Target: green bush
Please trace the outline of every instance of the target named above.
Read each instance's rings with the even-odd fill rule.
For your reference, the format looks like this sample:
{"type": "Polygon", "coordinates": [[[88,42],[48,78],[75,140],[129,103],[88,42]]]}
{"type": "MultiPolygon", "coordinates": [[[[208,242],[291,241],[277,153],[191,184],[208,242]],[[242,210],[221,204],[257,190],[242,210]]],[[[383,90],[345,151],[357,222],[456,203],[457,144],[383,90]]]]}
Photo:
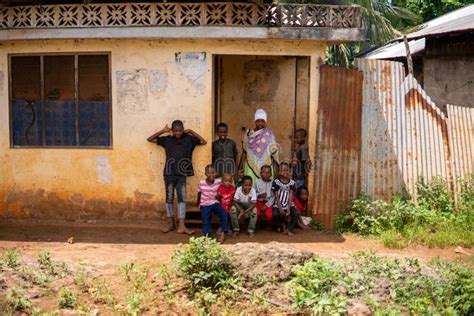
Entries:
{"type": "Polygon", "coordinates": [[[11,311],[21,311],[26,309],[30,307],[31,303],[30,299],[26,296],[26,290],[23,288],[17,287],[19,288],[13,288],[7,293],[6,297],[7,305],[8,305],[7,309],[11,309],[11,311]]]}
{"type": "Polygon", "coordinates": [[[188,281],[190,292],[194,294],[205,289],[215,292],[230,282],[232,282],[232,277],[231,256],[214,240],[206,237],[190,238],[188,244],[182,246],[180,250],[176,251],[173,257],[173,262],[178,272],[179,276],[188,281]]]}
{"type": "Polygon", "coordinates": [[[6,249],[3,254],[2,259],[2,260],[7,266],[12,267],[12,268],[17,266],[19,263],[20,258],[20,254],[14,249],[6,249]]]}
{"type": "Polygon", "coordinates": [[[353,200],[341,213],[335,222],[338,232],[351,232],[366,236],[379,236],[386,247],[400,248],[410,244],[422,244],[432,247],[443,247],[460,245],[470,247],[474,244],[474,175],[463,181],[459,182],[460,191],[458,206],[454,201],[453,192],[448,182],[440,178],[434,178],[431,183],[425,184],[421,178],[417,183],[417,193],[414,199],[404,197],[400,195],[394,195],[390,201],[384,201],[380,200],[372,201],[368,195],[363,193],[358,198],[353,200]]]}
{"type": "Polygon", "coordinates": [[[71,308],[75,307],[76,303],[77,300],[75,295],[69,288],[65,287],[61,287],[57,295],[57,302],[60,307],[65,308],[71,308]]]}
{"type": "Polygon", "coordinates": [[[474,276],[471,270],[458,264],[438,260],[425,266],[420,264],[416,259],[406,259],[402,261],[397,259],[391,259],[371,253],[360,252],[352,256],[351,260],[345,263],[322,259],[317,257],[312,260],[294,268],[294,276],[288,284],[293,302],[297,308],[319,315],[346,314],[352,301],[363,301],[375,314],[386,315],[390,311],[396,314],[434,314],[467,315],[474,312],[474,276]]]}

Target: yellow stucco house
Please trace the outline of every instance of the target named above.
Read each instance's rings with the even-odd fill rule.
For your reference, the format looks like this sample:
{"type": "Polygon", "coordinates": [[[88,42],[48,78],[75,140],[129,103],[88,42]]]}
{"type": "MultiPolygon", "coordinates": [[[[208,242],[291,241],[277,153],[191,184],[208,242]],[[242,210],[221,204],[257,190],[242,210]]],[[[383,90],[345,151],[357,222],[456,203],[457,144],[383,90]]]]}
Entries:
{"type": "MultiPolygon", "coordinates": [[[[152,2],[62,1],[61,5],[54,1],[12,1],[0,6],[0,216],[1,220],[18,219],[137,222],[153,220],[165,216],[163,177],[164,151],[146,141],[146,137],[175,119],[182,119],[186,127],[192,128],[209,140],[208,145],[197,148],[193,156],[197,175],[188,179],[188,200],[194,200],[197,182],[211,158],[210,141],[214,139],[214,125],[224,120],[230,127],[230,137],[239,142],[242,137],[242,128],[251,126],[254,110],[261,107],[269,113],[269,127],[274,130],[287,158],[292,154],[291,132],[296,128],[307,128],[312,158],[316,147],[316,118],[320,81],[320,65],[324,64],[326,47],[331,43],[363,40],[359,8],[355,6],[338,6],[283,4],[274,5],[258,2],[152,2]]],[[[310,191],[314,186],[314,179],[309,179],[310,191]]]]}

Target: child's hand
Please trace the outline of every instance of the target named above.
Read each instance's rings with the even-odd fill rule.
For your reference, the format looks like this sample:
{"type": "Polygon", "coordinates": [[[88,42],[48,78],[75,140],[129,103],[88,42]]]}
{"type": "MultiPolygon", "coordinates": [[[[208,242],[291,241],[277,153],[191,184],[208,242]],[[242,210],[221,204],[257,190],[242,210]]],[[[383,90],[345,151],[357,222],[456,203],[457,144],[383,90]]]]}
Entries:
{"type": "Polygon", "coordinates": [[[191,129],[186,129],[182,132],[185,134],[189,134],[191,131],[191,129]]]}
{"type": "Polygon", "coordinates": [[[285,215],[285,210],[284,212],[283,208],[279,207],[279,210],[280,214],[285,215]]]}
{"type": "Polygon", "coordinates": [[[266,193],[261,193],[260,196],[260,198],[265,199],[266,199],[267,195],[266,193]]]}
{"type": "Polygon", "coordinates": [[[292,159],[292,164],[293,166],[297,166],[299,162],[297,158],[296,157],[292,159]]]}
{"type": "Polygon", "coordinates": [[[172,130],[168,125],[168,124],[164,127],[163,131],[164,129],[164,132],[167,132],[168,133],[172,131],[172,130]]]}
{"type": "Polygon", "coordinates": [[[238,216],[239,221],[244,215],[246,213],[244,211],[240,211],[239,215],[238,216]]]}

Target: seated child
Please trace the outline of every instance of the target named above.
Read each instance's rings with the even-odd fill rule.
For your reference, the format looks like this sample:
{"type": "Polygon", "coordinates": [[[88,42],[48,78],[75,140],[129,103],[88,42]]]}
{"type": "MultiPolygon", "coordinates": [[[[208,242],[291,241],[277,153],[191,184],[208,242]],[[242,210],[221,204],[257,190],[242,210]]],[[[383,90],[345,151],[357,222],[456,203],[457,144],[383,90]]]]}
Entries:
{"type": "Polygon", "coordinates": [[[223,242],[225,239],[225,232],[228,227],[227,218],[227,214],[224,208],[219,203],[217,199],[217,193],[219,188],[222,183],[221,179],[216,179],[216,171],[212,165],[206,165],[205,171],[206,179],[200,181],[198,191],[198,204],[200,207],[202,223],[202,228],[204,236],[209,236],[212,228],[212,214],[215,213],[219,218],[221,233],[219,238],[219,242],[223,242]]]}
{"type": "MultiPolygon", "coordinates": [[[[236,189],[233,185],[233,182],[232,175],[226,173],[226,174],[223,175],[222,180],[222,184],[219,188],[217,197],[220,202],[220,205],[226,210],[228,217],[228,222],[230,225],[230,220],[229,220],[231,212],[231,209],[233,205],[233,199],[236,189]]],[[[232,232],[229,226],[226,231],[231,234],[232,232]]]]}
{"type": "Polygon", "coordinates": [[[272,184],[271,175],[272,171],[270,165],[262,165],[260,172],[260,177],[255,183],[255,188],[257,196],[257,201],[256,205],[257,213],[257,219],[263,218],[263,220],[271,223],[272,221],[273,213],[272,215],[273,209],[274,199],[272,191],[272,184]]]}
{"type": "Polygon", "coordinates": [[[299,186],[296,192],[296,197],[294,200],[294,204],[298,213],[298,219],[297,223],[300,228],[304,230],[308,230],[308,227],[304,220],[303,221],[303,216],[307,216],[308,193],[308,189],[303,186],[299,186]]]}
{"type": "Polygon", "coordinates": [[[298,219],[298,215],[295,207],[293,203],[293,197],[296,187],[295,180],[290,179],[289,168],[289,164],[285,162],[281,163],[278,177],[273,181],[272,188],[275,200],[273,208],[273,224],[277,227],[278,231],[282,231],[286,235],[293,236],[293,229],[298,219]]]}
{"type": "Polygon", "coordinates": [[[239,223],[239,219],[245,216],[245,219],[249,219],[248,232],[250,237],[253,237],[255,232],[257,220],[257,212],[255,208],[256,203],[257,199],[255,190],[252,186],[252,178],[249,176],[243,176],[242,179],[242,186],[237,189],[234,196],[234,201],[233,206],[231,212],[231,220],[232,228],[234,233],[234,237],[237,236],[240,230],[239,223]]]}

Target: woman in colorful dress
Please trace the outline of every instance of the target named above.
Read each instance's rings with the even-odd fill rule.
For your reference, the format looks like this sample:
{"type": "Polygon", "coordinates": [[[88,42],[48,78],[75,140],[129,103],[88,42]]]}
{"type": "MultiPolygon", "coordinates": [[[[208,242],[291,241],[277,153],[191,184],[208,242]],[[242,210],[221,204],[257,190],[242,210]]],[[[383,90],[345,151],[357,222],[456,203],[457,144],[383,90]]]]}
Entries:
{"type": "Polygon", "coordinates": [[[242,173],[242,167],[245,175],[252,177],[254,184],[260,177],[260,170],[263,165],[268,165],[272,167],[272,175],[276,174],[275,170],[279,164],[279,146],[272,131],[266,127],[267,115],[263,109],[258,109],[255,114],[255,129],[247,129],[242,143],[243,147],[243,152],[239,164],[238,170],[242,173]]]}

